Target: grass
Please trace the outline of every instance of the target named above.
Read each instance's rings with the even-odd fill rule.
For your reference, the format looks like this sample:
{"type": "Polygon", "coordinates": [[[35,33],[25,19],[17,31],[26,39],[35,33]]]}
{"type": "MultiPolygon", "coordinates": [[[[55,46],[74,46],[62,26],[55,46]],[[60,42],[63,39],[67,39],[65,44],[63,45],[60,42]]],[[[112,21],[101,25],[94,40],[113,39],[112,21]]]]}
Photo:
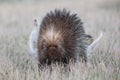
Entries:
{"type": "Polygon", "coordinates": [[[114,1],[110,0],[110,2],[101,0],[102,1],[90,0],[92,1],[87,0],[83,0],[79,1],[75,0],[74,2],[65,0],[67,1],[58,1],[54,2],[46,1],[30,3],[24,2],[26,3],[17,3],[17,2],[13,4],[9,3],[5,3],[0,5],[0,57],[0,80],[120,80],[120,14],[120,10],[118,7],[119,1],[115,0],[114,1]],[[60,69],[63,68],[57,65],[52,65],[53,71],[52,69],[52,73],[48,68],[44,70],[39,73],[38,70],[37,61],[32,60],[29,56],[28,41],[29,34],[33,27],[33,24],[34,18],[38,18],[42,19],[45,14],[51,10],[55,8],[64,8],[64,7],[74,12],[78,13],[78,14],[84,23],[84,28],[85,26],[86,33],[91,34],[95,39],[99,34],[100,31],[104,32],[103,33],[103,37],[99,43],[99,44],[93,52],[91,62],[92,63],[91,67],[86,67],[84,64],[80,63],[74,65],[70,63],[71,72],[68,73],[68,72],[60,69]],[[86,6],[86,3],[90,3],[88,4],[86,6]],[[116,6],[115,3],[116,3],[118,4],[116,6]],[[113,5],[112,3],[113,1],[114,3],[113,5]]]}

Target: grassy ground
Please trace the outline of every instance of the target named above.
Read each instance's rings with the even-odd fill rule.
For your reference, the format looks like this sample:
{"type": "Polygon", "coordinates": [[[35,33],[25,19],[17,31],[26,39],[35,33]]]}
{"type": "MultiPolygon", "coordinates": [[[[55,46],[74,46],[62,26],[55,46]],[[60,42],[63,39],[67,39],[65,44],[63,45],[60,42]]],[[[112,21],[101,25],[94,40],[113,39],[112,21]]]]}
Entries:
{"type": "Polygon", "coordinates": [[[62,1],[64,0],[58,1],[53,1],[55,0],[49,1],[43,1],[39,2],[39,1],[36,2],[31,0],[29,3],[29,1],[23,2],[23,1],[19,3],[17,2],[13,3],[1,2],[0,5],[0,80],[120,80],[120,1],[118,0],[83,0],[77,1],[79,0],[69,1],[70,0],[62,1]],[[33,27],[33,22],[35,18],[37,18],[42,19],[46,13],[50,11],[50,10],[54,10],[56,8],[66,8],[72,12],[78,13],[78,14],[84,23],[84,28],[85,26],[86,33],[90,34],[95,38],[98,36],[100,31],[104,32],[103,33],[103,37],[100,42],[99,44],[93,52],[93,56],[91,60],[92,64],[92,66],[87,68],[84,64],[80,63],[79,63],[75,65],[70,64],[71,71],[72,72],[68,73],[61,72],[60,67],[61,66],[57,66],[53,65],[53,70],[51,73],[49,69],[43,71],[43,72],[38,73],[38,71],[37,62],[32,60],[29,56],[28,45],[28,38],[29,34],[33,27]]]}

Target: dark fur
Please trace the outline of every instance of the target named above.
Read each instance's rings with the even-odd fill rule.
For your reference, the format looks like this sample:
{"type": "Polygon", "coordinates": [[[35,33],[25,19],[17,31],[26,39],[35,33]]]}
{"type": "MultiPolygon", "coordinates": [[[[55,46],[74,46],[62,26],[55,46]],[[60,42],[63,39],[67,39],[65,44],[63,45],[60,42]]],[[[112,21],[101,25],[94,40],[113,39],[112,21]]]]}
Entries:
{"type": "Polygon", "coordinates": [[[86,54],[86,49],[88,45],[87,41],[85,36],[86,36],[81,20],[81,18],[80,20],[78,16],[77,18],[77,14],[70,14],[70,12],[65,10],[64,8],[62,11],[56,9],[54,12],[47,13],[47,14],[43,19],[40,26],[40,29],[38,41],[38,54],[39,66],[44,65],[50,65],[51,63],[58,62],[62,63],[67,64],[71,61],[76,62],[77,60],[81,60],[85,62],[86,62],[87,59],[86,54]],[[44,37],[46,32],[47,34],[47,29],[51,27],[50,25],[53,24],[55,27],[55,31],[58,32],[60,31],[62,36],[56,43],[54,41],[53,45],[51,42],[50,44],[46,42],[47,41],[43,39],[43,35],[44,37]]]}

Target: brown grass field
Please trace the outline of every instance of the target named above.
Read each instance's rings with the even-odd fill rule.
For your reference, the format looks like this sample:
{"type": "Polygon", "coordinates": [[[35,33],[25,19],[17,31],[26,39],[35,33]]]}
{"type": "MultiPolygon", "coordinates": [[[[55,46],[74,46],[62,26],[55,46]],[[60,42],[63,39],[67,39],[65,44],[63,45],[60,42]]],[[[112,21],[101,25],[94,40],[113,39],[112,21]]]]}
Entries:
{"type": "Polygon", "coordinates": [[[32,0],[28,1],[28,0],[24,1],[24,0],[20,1],[14,0],[4,0],[6,1],[0,0],[0,80],[120,80],[120,1],[118,0],[70,0],[55,0],[47,0],[45,1],[41,0],[42,1],[35,0],[37,1],[32,0]],[[101,30],[103,32],[103,36],[99,43],[99,44],[92,53],[91,63],[92,63],[91,67],[86,67],[84,64],[80,63],[74,65],[70,64],[71,71],[70,72],[64,71],[62,71],[60,66],[56,65],[51,66],[53,69],[51,73],[49,69],[45,69],[44,71],[38,72],[37,61],[30,59],[29,54],[28,41],[29,35],[33,28],[33,22],[35,18],[37,18],[42,19],[46,13],[50,11],[50,10],[54,10],[56,8],[60,9],[65,8],[69,10],[73,13],[77,13],[78,15],[82,20],[84,24],[84,27],[86,32],[94,37],[95,40],[99,34],[101,30]]]}

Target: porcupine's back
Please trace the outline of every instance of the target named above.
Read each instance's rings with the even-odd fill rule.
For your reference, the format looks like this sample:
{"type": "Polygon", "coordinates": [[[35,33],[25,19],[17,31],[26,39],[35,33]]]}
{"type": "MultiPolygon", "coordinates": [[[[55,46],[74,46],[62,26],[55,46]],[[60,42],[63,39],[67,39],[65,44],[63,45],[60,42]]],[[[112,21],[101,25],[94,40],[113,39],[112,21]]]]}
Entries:
{"type": "Polygon", "coordinates": [[[78,18],[76,14],[72,14],[64,9],[61,11],[56,9],[53,13],[52,11],[45,16],[42,21],[40,26],[38,42],[38,56],[40,64],[47,62],[48,62],[49,65],[51,62],[58,61],[62,61],[66,63],[66,60],[73,59],[75,61],[80,58],[81,59],[85,61],[86,61],[86,50],[87,44],[86,40],[84,36],[85,36],[85,32],[83,27],[82,24],[81,20],[78,18]]]}

